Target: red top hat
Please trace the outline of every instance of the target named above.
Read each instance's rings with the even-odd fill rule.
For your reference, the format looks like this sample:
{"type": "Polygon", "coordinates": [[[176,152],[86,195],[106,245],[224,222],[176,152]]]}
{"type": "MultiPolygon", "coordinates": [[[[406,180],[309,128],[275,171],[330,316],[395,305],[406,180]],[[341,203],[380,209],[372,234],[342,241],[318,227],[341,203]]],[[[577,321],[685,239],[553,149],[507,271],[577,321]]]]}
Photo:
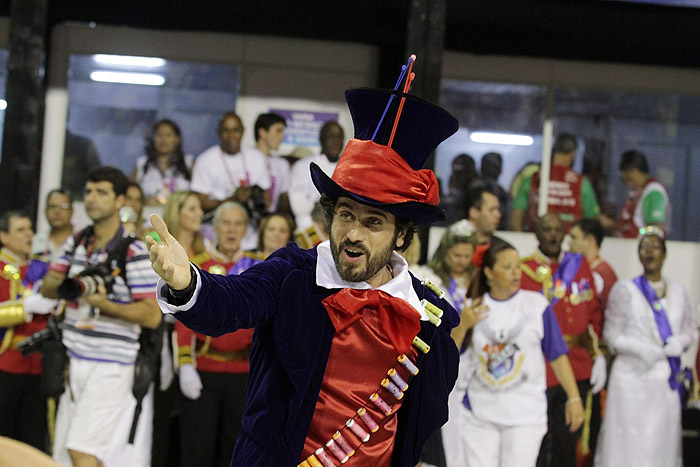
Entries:
{"type": "Polygon", "coordinates": [[[458,121],[445,110],[427,101],[398,91],[361,88],[346,91],[345,97],[351,113],[355,130],[354,138],[349,141],[341,156],[331,178],[327,176],[315,163],[311,164],[311,174],[313,182],[320,193],[333,197],[346,197],[367,205],[377,207],[405,220],[410,220],[417,224],[434,222],[445,219],[445,212],[439,207],[439,191],[438,182],[433,172],[421,167],[435,148],[458,129],[458,121]],[[395,116],[395,119],[383,118],[387,115],[395,116]]]}

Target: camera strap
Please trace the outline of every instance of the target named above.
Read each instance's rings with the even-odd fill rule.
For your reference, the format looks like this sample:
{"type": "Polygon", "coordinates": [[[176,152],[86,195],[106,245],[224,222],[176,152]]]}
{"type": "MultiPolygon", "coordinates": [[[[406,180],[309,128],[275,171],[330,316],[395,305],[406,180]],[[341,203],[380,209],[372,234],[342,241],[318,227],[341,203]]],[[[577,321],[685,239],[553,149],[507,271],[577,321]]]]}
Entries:
{"type": "MultiPolygon", "coordinates": [[[[126,258],[129,246],[136,240],[135,234],[131,233],[126,236],[122,236],[113,248],[106,247],[108,255],[105,263],[111,266],[112,261],[116,261],[119,270],[119,274],[128,286],[126,274],[126,258]]],[[[68,272],[72,266],[75,259],[75,254],[78,247],[83,244],[87,248],[87,242],[94,236],[94,229],[91,224],[75,235],[75,240],[71,256],[71,261],[68,268],[68,272]]],[[[120,226],[117,234],[123,233],[123,227],[120,226]]],[[[86,264],[88,258],[86,253],[86,264]]]]}

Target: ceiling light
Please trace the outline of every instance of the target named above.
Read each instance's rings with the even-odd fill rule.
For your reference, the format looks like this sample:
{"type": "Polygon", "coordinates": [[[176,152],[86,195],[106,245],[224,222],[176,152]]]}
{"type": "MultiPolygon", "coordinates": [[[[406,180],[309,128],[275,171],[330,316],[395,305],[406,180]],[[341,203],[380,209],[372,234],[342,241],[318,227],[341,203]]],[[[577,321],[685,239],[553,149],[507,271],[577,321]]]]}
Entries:
{"type": "Polygon", "coordinates": [[[7,101],[4,99],[0,99],[0,111],[5,110],[7,107],[7,101]]]}
{"type": "Polygon", "coordinates": [[[471,141],[478,143],[513,145],[528,146],[532,145],[534,141],[532,137],[527,135],[517,134],[486,132],[471,132],[470,137],[471,141]]]}
{"type": "Polygon", "coordinates": [[[117,55],[97,54],[92,57],[95,61],[101,64],[122,66],[145,67],[160,67],[166,64],[166,60],[156,57],[145,57],[137,56],[117,55]]]}
{"type": "Polygon", "coordinates": [[[103,82],[129,84],[160,86],[165,83],[165,77],[159,74],[143,73],[133,73],[106,71],[95,71],[90,73],[90,79],[94,81],[103,82]]]}

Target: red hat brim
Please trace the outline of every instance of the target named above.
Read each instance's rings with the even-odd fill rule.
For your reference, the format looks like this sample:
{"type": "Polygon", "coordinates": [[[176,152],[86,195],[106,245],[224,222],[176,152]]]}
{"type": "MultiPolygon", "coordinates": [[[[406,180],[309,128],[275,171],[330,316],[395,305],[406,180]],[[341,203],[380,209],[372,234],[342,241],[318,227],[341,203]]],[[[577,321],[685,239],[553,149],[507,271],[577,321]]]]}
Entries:
{"type": "Polygon", "coordinates": [[[445,211],[439,207],[416,201],[410,201],[399,203],[386,203],[353,193],[343,188],[325,174],[321,168],[314,163],[311,163],[310,168],[312,180],[315,186],[320,193],[334,198],[346,197],[360,203],[381,209],[390,213],[403,220],[409,220],[417,224],[421,224],[442,221],[446,219],[445,211]]]}

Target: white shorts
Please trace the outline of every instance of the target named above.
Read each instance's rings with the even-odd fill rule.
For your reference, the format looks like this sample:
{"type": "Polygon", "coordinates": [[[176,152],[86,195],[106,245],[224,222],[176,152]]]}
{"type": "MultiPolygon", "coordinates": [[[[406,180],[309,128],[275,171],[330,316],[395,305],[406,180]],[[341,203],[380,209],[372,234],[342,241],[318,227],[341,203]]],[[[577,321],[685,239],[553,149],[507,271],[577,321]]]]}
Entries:
{"type": "Polygon", "coordinates": [[[506,426],[483,421],[474,417],[471,411],[464,406],[461,411],[462,429],[462,439],[464,444],[466,461],[465,466],[470,467],[535,467],[542,440],[547,431],[547,423],[522,425],[518,426],[506,426]]]}
{"type": "Polygon", "coordinates": [[[134,366],[70,358],[69,384],[60,399],[57,416],[53,454],[56,461],[66,465],[71,465],[70,457],[67,451],[72,450],[91,455],[104,462],[114,441],[115,430],[129,405],[133,383],[134,366]]]}

